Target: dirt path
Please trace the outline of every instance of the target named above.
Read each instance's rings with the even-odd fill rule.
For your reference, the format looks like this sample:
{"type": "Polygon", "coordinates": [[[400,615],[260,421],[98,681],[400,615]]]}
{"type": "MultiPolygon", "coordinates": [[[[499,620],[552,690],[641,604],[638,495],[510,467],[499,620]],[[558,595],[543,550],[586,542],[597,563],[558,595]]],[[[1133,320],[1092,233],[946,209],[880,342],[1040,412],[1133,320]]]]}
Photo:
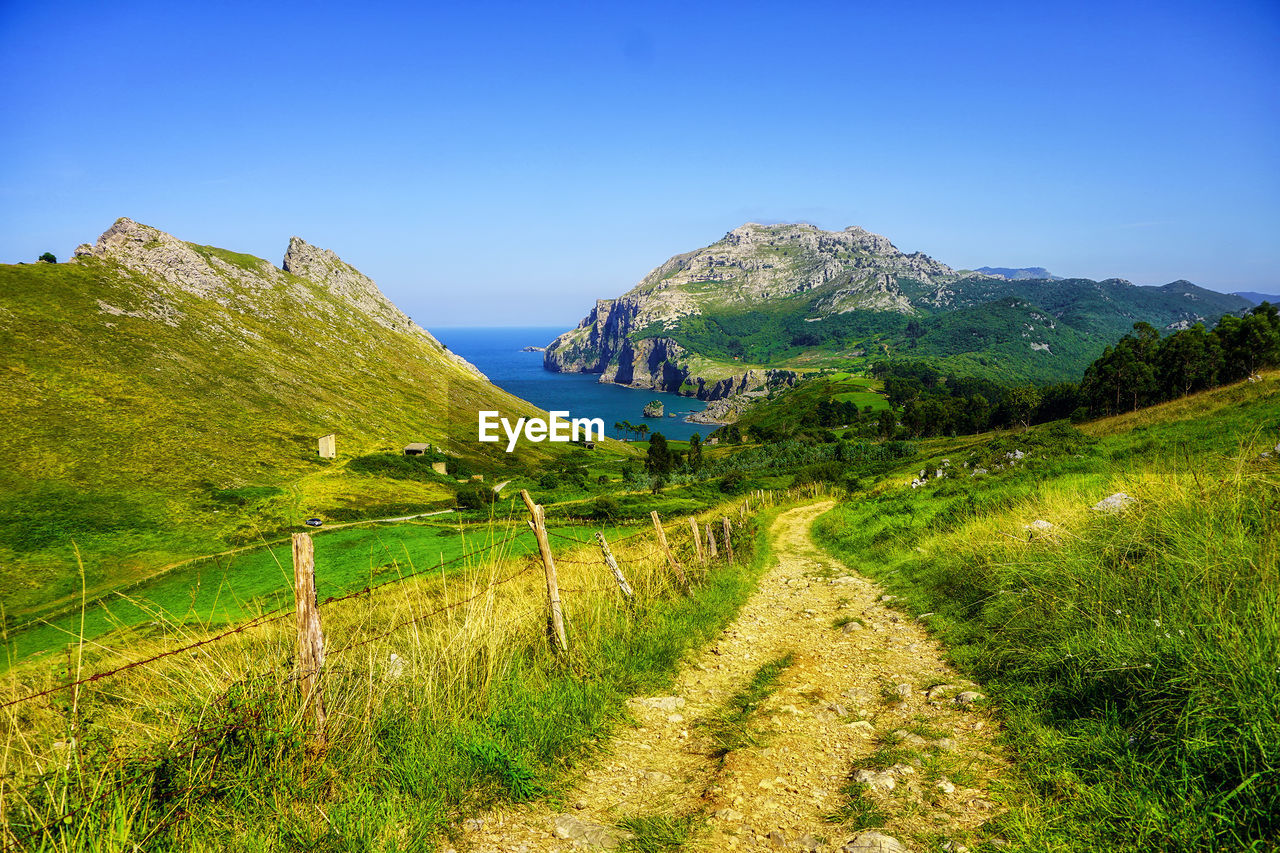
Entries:
{"type": "Polygon", "coordinates": [[[542,806],[497,812],[468,820],[458,850],[534,852],[616,847],[625,836],[617,825],[629,818],[695,816],[690,849],[837,850],[867,827],[901,840],[908,850],[962,850],[994,810],[984,787],[1003,765],[990,746],[995,727],[970,685],[943,662],[939,647],[920,624],[880,603],[881,591],[819,550],[809,538],[810,524],[832,504],[822,503],[782,512],[771,530],[776,561],[736,620],[678,675],[672,695],[631,699],[635,727],[623,729],[580,780],[561,814],[542,806]],[[714,739],[697,722],[710,717],[766,663],[789,653],[793,657],[774,690],[748,721],[755,740],[717,759],[714,739]],[[827,818],[850,801],[845,789],[850,778],[861,778],[860,821],[833,822],[827,818]],[[835,627],[848,618],[854,627],[835,627]]]}

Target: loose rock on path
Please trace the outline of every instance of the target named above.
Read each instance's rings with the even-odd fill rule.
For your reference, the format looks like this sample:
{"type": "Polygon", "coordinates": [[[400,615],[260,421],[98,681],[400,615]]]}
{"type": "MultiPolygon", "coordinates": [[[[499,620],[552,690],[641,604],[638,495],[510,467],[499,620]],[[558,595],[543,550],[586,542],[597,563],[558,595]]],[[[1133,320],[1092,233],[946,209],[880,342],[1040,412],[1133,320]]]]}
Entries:
{"type": "Polygon", "coordinates": [[[629,700],[636,726],[622,729],[583,774],[561,814],[544,805],[507,808],[468,820],[456,849],[484,853],[521,853],[620,848],[631,836],[618,823],[635,816],[696,816],[688,849],[828,851],[853,850],[964,850],[995,810],[985,787],[1005,765],[992,746],[996,726],[983,707],[983,697],[943,661],[940,647],[920,622],[888,607],[878,587],[819,550],[810,539],[809,527],[831,502],[781,512],[771,530],[774,563],[735,620],[679,672],[670,695],[629,700]],[[790,652],[794,657],[775,691],[751,717],[759,741],[715,759],[710,738],[697,725],[746,684],[760,666],[790,652]],[[844,823],[830,819],[850,801],[845,787],[855,779],[861,806],[844,810],[844,823]],[[849,815],[861,811],[861,825],[849,815]]]}

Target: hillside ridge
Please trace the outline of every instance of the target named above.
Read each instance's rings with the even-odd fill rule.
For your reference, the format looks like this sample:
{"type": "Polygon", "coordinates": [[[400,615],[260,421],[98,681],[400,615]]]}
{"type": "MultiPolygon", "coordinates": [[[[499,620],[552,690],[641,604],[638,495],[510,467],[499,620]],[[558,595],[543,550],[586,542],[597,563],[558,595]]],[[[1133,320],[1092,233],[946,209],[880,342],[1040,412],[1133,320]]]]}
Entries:
{"type": "Polygon", "coordinates": [[[1064,379],[1079,373],[1104,347],[1141,320],[1163,328],[1183,328],[1249,308],[1246,300],[1181,281],[1158,287],[1139,287],[1123,279],[1016,278],[953,268],[921,252],[903,253],[887,238],[856,226],[833,232],[811,225],[746,223],[707,247],[673,256],[616,299],[600,299],[577,327],[559,336],[547,347],[543,365],[551,371],[598,373],[602,381],[714,399],[726,378],[755,391],[766,385],[746,379],[747,369],[783,371],[813,362],[803,354],[814,350],[846,367],[877,356],[924,355],[992,362],[969,369],[1011,373],[1014,362],[1024,361],[1019,378],[1064,379]],[[771,329],[755,349],[733,345],[763,331],[776,319],[787,328],[771,329]],[[729,348],[716,350],[716,337],[729,348]]]}
{"type": "MultiPolygon", "coordinates": [[[[258,257],[186,241],[123,217],[65,263],[0,265],[0,421],[0,584],[6,613],[28,612],[74,597],[77,553],[83,558],[90,593],[113,589],[185,559],[280,535],[314,515],[330,520],[403,515],[455,506],[458,478],[441,474],[408,481],[368,475],[357,459],[400,452],[407,443],[422,442],[493,472],[520,462],[476,440],[476,410],[487,409],[514,416],[545,416],[536,407],[503,391],[407,317],[365,276],[333,252],[292,238],[281,268],[258,257]],[[320,458],[317,440],[336,433],[336,458],[320,458]]],[[[553,456],[559,449],[533,444],[514,455],[526,460],[553,456]]]]}
{"type": "MultiPolygon", "coordinates": [[[[82,244],[75,249],[70,262],[91,258],[111,260],[151,280],[228,307],[244,309],[244,302],[236,303],[236,287],[246,287],[254,294],[276,289],[304,306],[312,300],[308,289],[298,278],[324,286],[331,294],[363,312],[376,323],[394,331],[421,336],[452,361],[483,377],[479,370],[456,354],[447,352],[429,332],[416,324],[382,293],[373,280],[342,260],[334,251],[314,246],[298,236],[291,237],[280,268],[265,259],[187,242],[157,228],[121,216],[92,244],[82,244]]],[[[154,293],[156,300],[148,317],[173,325],[176,320],[168,303],[154,293]]]]}

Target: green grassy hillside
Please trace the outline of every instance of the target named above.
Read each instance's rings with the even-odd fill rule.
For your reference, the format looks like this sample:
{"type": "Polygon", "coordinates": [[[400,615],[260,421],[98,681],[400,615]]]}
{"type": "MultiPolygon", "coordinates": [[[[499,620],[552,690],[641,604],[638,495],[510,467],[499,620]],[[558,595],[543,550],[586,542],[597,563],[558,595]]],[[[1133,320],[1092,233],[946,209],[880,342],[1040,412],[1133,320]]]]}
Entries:
{"type": "MultiPolygon", "coordinates": [[[[825,367],[859,368],[874,362],[906,360],[927,362],[948,373],[1015,383],[1049,383],[1078,377],[1089,364],[1139,320],[1163,327],[1182,320],[1184,307],[1167,290],[1078,280],[1046,282],[1016,281],[1020,294],[1009,296],[1012,281],[969,294],[971,304],[940,309],[923,306],[914,317],[896,312],[857,310],[815,318],[814,299],[783,298],[767,308],[715,307],[672,324],[655,323],[636,332],[635,338],[664,337],[674,340],[699,358],[710,359],[723,370],[775,366],[802,370],[825,367]]],[[[1216,320],[1226,306],[1214,304],[1210,312],[1216,320]]]]}
{"type": "Polygon", "coordinates": [[[1061,422],[1022,432],[921,442],[919,455],[866,494],[842,504],[818,522],[817,533],[827,546],[877,580],[944,639],[956,664],[983,684],[1003,714],[1007,742],[1019,760],[1019,776],[1009,784],[1003,813],[988,827],[1024,850],[1272,850],[1280,828],[1280,537],[1280,373],[1075,428],[1061,422]],[[1129,496],[1120,512],[1094,511],[1093,505],[1118,492],[1129,496]],[[924,470],[925,486],[907,487],[924,470]]]}
{"type": "Polygon", "coordinates": [[[528,444],[519,460],[474,439],[477,408],[529,415],[538,410],[490,384],[399,313],[369,282],[330,253],[315,251],[333,277],[318,281],[285,272],[258,258],[176,240],[161,232],[123,220],[91,251],[66,264],[0,265],[0,568],[5,617],[16,621],[79,598],[78,557],[90,593],[134,581],[170,563],[291,529],[311,515],[348,520],[454,505],[454,476],[387,477],[351,462],[378,451],[398,452],[408,442],[428,442],[464,456],[468,469],[491,474],[537,462],[552,446],[528,444]],[[317,438],[337,433],[337,459],[318,458],[317,438]]]}

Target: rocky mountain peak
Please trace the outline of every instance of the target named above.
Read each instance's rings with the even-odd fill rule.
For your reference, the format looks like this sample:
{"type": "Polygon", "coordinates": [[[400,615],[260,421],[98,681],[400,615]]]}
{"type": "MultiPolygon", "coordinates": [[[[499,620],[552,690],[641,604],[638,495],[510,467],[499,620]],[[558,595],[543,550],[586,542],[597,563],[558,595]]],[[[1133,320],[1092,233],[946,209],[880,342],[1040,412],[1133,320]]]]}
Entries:
{"type": "Polygon", "coordinates": [[[292,236],[282,263],[284,271],[322,285],[335,295],[358,307],[380,324],[399,331],[410,332],[416,330],[416,325],[381,292],[373,280],[342,260],[334,251],[314,246],[298,236],[292,236]]]}
{"type": "Polygon", "coordinates": [[[95,244],[83,244],[74,251],[73,259],[96,258],[110,260],[147,278],[163,282],[172,288],[225,304],[234,299],[236,286],[248,284],[253,290],[275,284],[280,272],[266,261],[246,255],[230,255],[240,262],[236,263],[219,256],[218,251],[182,241],[168,233],[122,216],[99,237],[95,244]]]}
{"type": "Polygon", "coordinates": [[[96,244],[82,244],[73,252],[76,257],[93,256],[103,256],[115,252],[126,251],[130,245],[141,246],[149,242],[177,242],[175,238],[150,226],[144,225],[126,217],[121,217],[97,239],[96,244]]]}
{"type": "Polygon", "coordinates": [[[283,261],[282,268],[286,271],[298,276],[322,282],[328,279],[354,275],[367,282],[372,281],[346,263],[332,250],[318,247],[297,236],[291,236],[283,261]]]}
{"type": "Polygon", "coordinates": [[[369,278],[344,261],[331,250],[319,248],[296,236],[291,238],[281,269],[261,258],[182,241],[171,234],[122,216],[92,244],[82,244],[74,252],[73,260],[103,259],[141,275],[148,307],[141,314],[174,325],[182,315],[173,298],[177,292],[185,292],[236,310],[253,310],[267,292],[285,296],[293,306],[306,306],[315,302],[317,285],[386,328],[425,338],[446,357],[481,377],[478,370],[461,358],[449,352],[391,302],[369,278]]]}

